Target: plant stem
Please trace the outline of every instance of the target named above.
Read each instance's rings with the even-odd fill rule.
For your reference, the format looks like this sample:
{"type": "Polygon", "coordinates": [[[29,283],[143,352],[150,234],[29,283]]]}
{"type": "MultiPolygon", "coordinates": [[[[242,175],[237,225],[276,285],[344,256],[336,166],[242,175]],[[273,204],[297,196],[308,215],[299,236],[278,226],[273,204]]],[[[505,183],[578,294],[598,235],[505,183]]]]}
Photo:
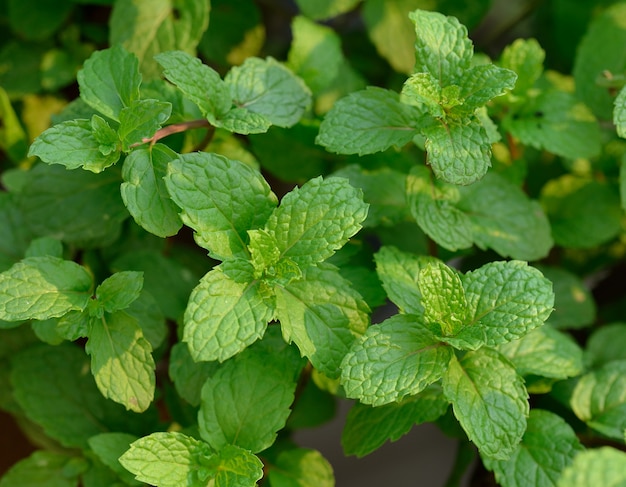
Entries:
{"type": "Polygon", "coordinates": [[[185,122],[169,125],[160,129],[151,137],[141,139],[143,140],[130,146],[132,147],[136,147],[143,144],[148,143],[152,146],[162,139],[170,135],[192,129],[199,128],[204,128],[211,129],[207,135],[211,137],[215,129],[206,119],[198,119],[185,122]]]}

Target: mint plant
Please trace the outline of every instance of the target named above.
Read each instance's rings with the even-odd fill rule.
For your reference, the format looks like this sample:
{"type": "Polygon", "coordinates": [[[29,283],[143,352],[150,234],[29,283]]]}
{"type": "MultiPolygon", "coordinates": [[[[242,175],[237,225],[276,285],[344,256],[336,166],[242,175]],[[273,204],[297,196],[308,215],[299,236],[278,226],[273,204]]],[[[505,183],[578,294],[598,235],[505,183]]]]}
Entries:
{"type": "Polygon", "coordinates": [[[335,486],[332,463],[319,452],[295,441],[292,433],[330,421],[337,401],[351,401],[341,439],[345,454],[363,457],[406,434],[418,423],[434,423],[459,442],[458,455],[447,485],[454,486],[469,467],[470,485],[482,485],[484,474],[503,487],[620,485],[626,481],[626,331],[622,283],[626,181],[626,66],[621,40],[626,40],[626,2],[531,4],[525,30],[495,20],[487,2],[423,2],[342,1],[296,1],[297,13],[277,3],[121,0],[48,4],[23,0],[0,8],[6,43],[0,53],[0,201],[0,408],[14,417],[36,450],[3,473],[0,486],[159,486],[335,486]]]}

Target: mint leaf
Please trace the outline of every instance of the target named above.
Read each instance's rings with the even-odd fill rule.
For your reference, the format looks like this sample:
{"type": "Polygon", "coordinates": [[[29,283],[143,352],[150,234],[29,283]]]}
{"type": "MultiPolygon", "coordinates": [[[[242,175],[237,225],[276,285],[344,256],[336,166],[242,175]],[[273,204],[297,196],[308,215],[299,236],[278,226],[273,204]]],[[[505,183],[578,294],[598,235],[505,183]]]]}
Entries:
{"type": "Polygon", "coordinates": [[[458,273],[439,260],[428,264],[420,270],[418,281],[419,290],[422,297],[421,303],[424,308],[424,313],[423,317],[426,322],[438,324],[441,328],[443,335],[454,335],[460,331],[464,324],[467,305],[464,289],[458,273]]]}
{"type": "Polygon", "coordinates": [[[7,192],[0,192],[0,272],[4,271],[9,268],[23,257],[26,250],[32,237],[24,223],[22,213],[19,208],[15,197],[7,192]]]}
{"type": "Polygon", "coordinates": [[[138,298],[133,301],[130,306],[124,309],[124,312],[137,320],[142,330],[143,335],[150,344],[153,350],[159,347],[166,339],[169,331],[165,321],[165,317],[161,310],[157,301],[147,290],[143,289],[138,298]]]}
{"type": "Polygon", "coordinates": [[[294,396],[296,385],[294,370],[289,368],[289,357],[298,353],[291,349],[282,349],[283,354],[276,355],[274,348],[264,349],[262,343],[257,347],[252,347],[231,360],[223,364],[217,372],[207,379],[202,389],[201,406],[198,417],[200,433],[203,439],[213,448],[218,451],[230,444],[249,450],[254,453],[261,451],[272,445],[276,438],[276,433],[284,427],[294,396]],[[288,356],[282,355],[289,350],[288,356]]]}
{"type": "Polygon", "coordinates": [[[357,402],[349,411],[343,431],[341,441],[345,454],[362,457],[374,451],[380,447],[387,441],[395,441],[409,432],[413,426],[427,422],[433,422],[445,413],[448,408],[449,403],[443,395],[440,387],[436,385],[431,385],[421,392],[406,398],[399,402],[376,407],[368,406],[357,402]]]}
{"type": "Polygon", "coordinates": [[[107,156],[114,152],[119,152],[119,145],[120,139],[116,130],[111,127],[106,120],[94,113],[90,119],[93,136],[99,144],[98,149],[102,155],[107,156]]]}
{"type": "Polygon", "coordinates": [[[404,396],[417,394],[442,376],[453,353],[450,347],[441,344],[415,315],[395,315],[381,323],[368,329],[364,335],[355,341],[343,361],[341,381],[347,397],[358,399],[362,403],[378,406],[401,400],[404,396]]]}
{"type": "Polygon", "coordinates": [[[264,228],[274,236],[277,242],[281,258],[289,258],[302,268],[329,258],[333,253],[344,245],[360,228],[367,215],[368,205],[363,202],[362,191],[351,186],[346,179],[331,177],[324,179],[320,177],[308,181],[301,188],[295,188],[284,196],[279,207],[272,212],[264,228]]]}
{"type": "Polygon", "coordinates": [[[614,106],[613,119],[613,123],[615,124],[617,133],[621,138],[626,138],[626,88],[622,88],[615,99],[614,106]]]}
{"type": "Polygon", "coordinates": [[[349,11],[358,4],[358,0],[296,0],[296,3],[303,14],[315,20],[323,20],[343,14],[349,11]]]}
{"type": "Polygon", "coordinates": [[[276,197],[260,173],[241,162],[228,159],[220,155],[207,153],[192,153],[183,155],[169,164],[168,173],[165,179],[167,189],[175,203],[182,209],[181,218],[184,223],[194,229],[197,243],[204,248],[208,249],[214,258],[222,259],[233,256],[247,256],[247,230],[258,228],[264,225],[277,203],[276,197]]]}
{"type": "Polygon", "coordinates": [[[30,257],[15,264],[8,270],[0,274],[0,319],[8,321],[17,321],[31,319],[41,320],[61,316],[73,310],[83,310],[90,300],[92,287],[92,278],[85,268],[73,262],[50,256],[30,257]]]}
{"type": "Polygon", "coordinates": [[[571,464],[574,457],[584,449],[572,428],[562,418],[548,411],[533,408],[530,412],[526,431],[520,444],[508,460],[499,460],[483,456],[483,461],[488,469],[494,472],[498,483],[510,487],[527,487],[530,478],[535,487],[550,487],[556,484],[564,468],[571,464]]]}
{"type": "Polygon", "coordinates": [[[88,333],[89,339],[86,346],[86,351],[91,357],[91,368],[98,387],[104,396],[123,405],[128,409],[137,412],[143,412],[148,408],[154,397],[155,383],[155,364],[151,354],[152,348],[150,344],[144,337],[140,326],[136,319],[123,311],[118,311],[113,313],[106,313],[99,319],[92,319],[88,333]]]}
{"type": "Polygon", "coordinates": [[[122,148],[126,153],[131,149],[134,144],[145,143],[145,141],[154,135],[170,117],[172,110],[172,103],[150,99],[133,101],[129,106],[122,109],[119,114],[120,124],[118,131],[119,136],[122,142],[122,148]]]}
{"type": "Polygon", "coordinates": [[[231,109],[232,103],[229,88],[214,69],[202,63],[200,59],[182,51],[172,51],[156,54],[155,59],[164,69],[163,75],[180,89],[186,97],[198,106],[203,116],[208,118],[211,123],[222,117],[231,109]]]}
{"type": "Polygon", "coordinates": [[[507,460],[518,446],[526,429],[526,419],[529,413],[528,396],[521,377],[516,372],[513,366],[497,352],[487,347],[479,350],[467,352],[460,361],[453,355],[443,376],[443,390],[446,397],[453,405],[454,414],[472,442],[477,446],[481,454],[496,459],[507,460]]]}
{"type": "Polygon", "coordinates": [[[335,481],[332,467],[326,459],[316,450],[300,448],[282,451],[276,459],[275,466],[270,465],[268,476],[271,487],[335,487],[335,481]]]}
{"type": "Polygon", "coordinates": [[[584,487],[596,485],[600,485],[620,487],[626,484],[626,472],[623,467],[626,461],[626,454],[614,448],[606,446],[578,453],[571,464],[564,469],[557,483],[557,487],[584,487]]]}
{"type": "Polygon", "coordinates": [[[4,89],[0,88],[0,118],[3,122],[3,126],[0,129],[0,147],[11,160],[15,162],[21,161],[25,156],[28,150],[28,139],[25,131],[21,124],[19,119],[12,106],[9,97],[4,89]]]}
{"type": "Polygon", "coordinates": [[[234,107],[220,119],[216,121],[216,125],[226,130],[241,134],[257,134],[266,132],[272,126],[272,122],[262,114],[252,112],[242,107],[234,107]]]}
{"type": "Polygon", "coordinates": [[[141,83],[141,76],[139,72],[139,63],[137,57],[120,46],[116,45],[111,48],[95,52],[91,56],[84,64],[82,69],[77,73],[81,99],[94,109],[111,119],[118,121],[122,109],[131,105],[132,102],[139,99],[139,87],[141,83]]]}
{"type": "Polygon", "coordinates": [[[170,351],[169,366],[169,376],[173,383],[178,394],[192,406],[200,406],[200,394],[202,387],[207,379],[215,373],[219,368],[219,362],[197,362],[193,360],[188,347],[185,343],[179,342],[174,344],[170,351]]]}
{"type": "Polygon", "coordinates": [[[414,24],[417,38],[415,46],[415,72],[430,72],[439,82],[440,86],[448,86],[461,79],[469,68],[471,59],[473,55],[473,44],[468,38],[467,29],[454,17],[447,17],[440,13],[417,10],[408,14],[414,24]]]}
{"type": "Polygon", "coordinates": [[[109,20],[110,28],[109,38],[110,44],[121,44],[127,49],[137,55],[141,64],[141,71],[146,78],[153,79],[160,77],[160,71],[154,57],[160,52],[172,50],[180,50],[193,53],[209,23],[210,4],[201,0],[186,0],[181,4],[174,4],[170,1],[146,1],[122,0],[115,3],[109,20]]]}
{"type": "Polygon", "coordinates": [[[521,338],[498,346],[498,351],[511,361],[520,375],[535,375],[560,379],[577,376],[583,372],[583,355],[582,351],[576,342],[572,340],[570,336],[556,330],[548,324],[533,330],[521,338]]]}
{"type": "Polygon", "coordinates": [[[468,71],[464,72],[463,76],[459,81],[460,95],[463,100],[463,104],[452,109],[451,113],[458,113],[463,115],[472,113],[478,108],[483,106],[492,99],[505,93],[514,88],[517,78],[516,73],[508,69],[501,68],[491,64],[472,66],[468,71]]]}
{"type": "Polygon", "coordinates": [[[573,410],[577,417],[588,424],[588,426],[604,435],[622,441],[626,425],[626,360],[615,360],[605,364],[600,368],[583,376],[575,387],[570,401],[573,410]]]}
{"type": "Polygon", "coordinates": [[[445,102],[442,98],[442,88],[436,78],[430,72],[418,72],[410,76],[404,83],[401,94],[401,100],[405,103],[416,106],[424,105],[432,116],[438,118],[445,118],[446,114],[444,108],[445,102]]]}
{"type": "Polygon", "coordinates": [[[519,38],[509,45],[505,47],[501,55],[500,61],[500,65],[504,68],[514,71],[518,76],[515,86],[512,90],[512,94],[523,94],[533,87],[535,83],[540,77],[543,71],[543,63],[545,59],[545,52],[536,39],[525,39],[519,38]]]}
{"type": "Polygon", "coordinates": [[[260,459],[245,449],[230,445],[226,445],[214,456],[202,462],[204,469],[199,472],[199,477],[204,483],[208,479],[214,478],[215,487],[246,487],[254,485],[264,476],[264,466],[260,459]],[[208,470],[208,475],[203,471],[203,470],[208,470]]]}
{"type": "Polygon", "coordinates": [[[301,280],[295,280],[285,286],[276,286],[276,316],[280,322],[283,336],[287,342],[294,341],[304,356],[308,357],[315,368],[329,377],[337,378],[340,372],[339,367],[356,336],[364,334],[369,322],[369,308],[361,296],[353,290],[349,282],[340,275],[337,269],[329,265],[321,265],[317,267],[311,267],[306,270],[301,280]]]}
{"type": "Polygon", "coordinates": [[[426,138],[426,150],[428,154],[428,162],[431,166],[435,175],[447,182],[459,185],[468,185],[482,178],[486,173],[491,164],[491,148],[487,134],[481,123],[476,118],[469,123],[462,123],[451,119],[445,122],[440,120],[435,124],[424,127],[421,131],[426,138]]]}
{"type": "Polygon", "coordinates": [[[422,297],[418,284],[420,271],[429,264],[437,262],[435,258],[428,256],[416,256],[400,250],[392,246],[384,246],[375,254],[376,270],[384,288],[392,302],[398,306],[401,312],[421,315],[425,312],[421,303],[422,297]]]}
{"type": "Polygon", "coordinates": [[[337,101],[326,115],[320,127],[316,142],[332,152],[343,154],[369,154],[386,150],[393,146],[399,148],[410,142],[417,133],[417,128],[421,123],[422,114],[418,108],[401,103],[398,94],[381,88],[370,87],[365,90],[355,92],[337,101]]]}
{"type": "Polygon", "coordinates": [[[618,322],[604,325],[600,328],[596,329],[587,340],[584,357],[585,363],[589,369],[598,368],[609,362],[616,360],[626,360],[626,350],[623,344],[626,337],[626,323],[618,322]]]}
{"type": "Polygon", "coordinates": [[[123,271],[114,274],[102,282],[96,289],[96,297],[105,312],[110,313],[128,308],[139,296],[143,287],[143,276],[141,272],[129,271],[123,271]]]}
{"type": "Polygon", "coordinates": [[[38,136],[29,149],[28,156],[37,156],[46,163],[63,165],[68,169],[76,169],[81,167],[95,173],[99,173],[117,162],[120,156],[119,150],[104,150],[105,154],[101,148],[101,136],[92,129],[92,121],[79,119],[63,122],[48,129],[38,136]]]}
{"type": "Polygon", "coordinates": [[[502,120],[502,126],[523,143],[539,149],[544,149],[557,155],[571,159],[595,157],[601,152],[601,135],[600,128],[596,119],[591,111],[571,94],[553,89],[549,89],[541,92],[538,96],[529,99],[520,111],[515,111],[502,120]]]}
{"type": "Polygon", "coordinates": [[[63,453],[41,450],[37,450],[28,457],[14,464],[2,477],[0,481],[0,487],[37,487],[41,486],[58,487],[76,487],[78,480],[78,473],[71,472],[68,476],[68,467],[76,458],[63,453]]]}
{"type": "Polygon", "coordinates": [[[222,264],[206,274],[191,294],[185,315],[185,323],[183,341],[187,343],[194,360],[212,361],[217,359],[221,362],[240,352],[263,336],[268,323],[273,315],[273,311],[263,299],[260,289],[261,285],[259,281],[238,282],[226,275],[222,264]]]}
{"type": "Polygon", "coordinates": [[[62,258],[63,254],[63,245],[59,240],[49,237],[40,237],[31,241],[24,255],[26,258],[31,257],[42,257],[49,256],[57,258],[62,258]]]}
{"type": "Polygon", "coordinates": [[[69,341],[74,341],[80,338],[83,338],[88,336],[90,318],[89,313],[77,311],[71,311],[58,319],[56,329],[59,335],[63,338],[69,341]]]}
{"type": "Polygon", "coordinates": [[[536,269],[520,261],[509,261],[507,262],[491,262],[476,270],[465,274],[462,279],[468,304],[468,317],[485,329],[487,336],[487,345],[492,346],[511,341],[521,337],[535,328],[541,326],[550,315],[554,302],[554,296],[551,283],[536,269]]]}
{"type": "Polygon", "coordinates": [[[229,86],[234,105],[264,117],[272,124],[281,127],[290,127],[296,124],[302,117],[311,102],[311,93],[305,84],[287,68],[269,56],[266,60],[255,58],[247,58],[241,66],[232,67],[223,81],[229,86]]]}
{"type": "Polygon", "coordinates": [[[134,441],[129,449],[118,459],[122,466],[134,474],[136,479],[160,487],[178,487],[182,485],[187,485],[197,471],[201,469],[203,457],[209,457],[212,453],[210,449],[205,443],[178,432],[156,432],[134,441]]]}
{"type": "Polygon", "coordinates": [[[125,159],[122,172],[121,195],[128,210],[138,224],[148,231],[158,236],[163,237],[175,235],[182,225],[178,213],[179,209],[168,195],[164,179],[169,162],[177,158],[179,155],[163,144],[157,144],[150,148],[133,150],[125,159]]]}
{"type": "Polygon", "coordinates": [[[91,437],[88,441],[89,446],[99,459],[122,479],[127,485],[140,485],[135,479],[133,475],[120,464],[119,459],[129,448],[130,444],[137,440],[136,436],[125,433],[103,433],[91,437]]]}

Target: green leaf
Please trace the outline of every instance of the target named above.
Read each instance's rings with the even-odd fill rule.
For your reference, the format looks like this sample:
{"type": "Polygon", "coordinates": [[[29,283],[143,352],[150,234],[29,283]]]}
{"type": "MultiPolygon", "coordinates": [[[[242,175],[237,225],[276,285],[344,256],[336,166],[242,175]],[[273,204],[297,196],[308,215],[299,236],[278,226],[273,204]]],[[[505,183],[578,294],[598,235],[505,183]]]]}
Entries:
{"type": "Polygon", "coordinates": [[[129,271],[123,271],[114,274],[102,282],[96,289],[96,297],[99,303],[106,312],[110,313],[128,308],[139,296],[143,287],[143,276],[141,272],[129,271]]]}
{"type": "Polygon", "coordinates": [[[404,83],[401,94],[401,102],[419,107],[423,104],[432,116],[438,118],[445,118],[446,114],[442,105],[446,104],[442,98],[442,88],[436,78],[430,72],[419,72],[411,75],[404,83]]]}
{"type": "Polygon", "coordinates": [[[615,360],[605,364],[600,368],[585,375],[580,379],[573,392],[570,403],[575,414],[590,427],[604,435],[622,441],[626,425],[626,360],[615,360]]]}
{"type": "Polygon", "coordinates": [[[26,258],[31,257],[42,257],[49,256],[57,258],[62,258],[63,254],[63,245],[59,240],[49,237],[39,237],[31,241],[24,255],[26,258]]]}
{"type": "Polygon", "coordinates": [[[558,416],[545,410],[533,409],[530,413],[526,430],[520,444],[508,460],[498,460],[483,456],[483,461],[488,469],[494,472],[498,483],[507,487],[527,487],[531,480],[533,487],[553,487],[558,480],[564,468],[571,464],[574,457],[584,449],[570,425],[558,416]]]}
{"type": "Polygon", "coordinates": [[[443,395],[440,386],[431,385],[421,392],[398,402],[376,407],[368,406],[357,402],[349,411],[343,431],[341,441],[345,454],[362,457],[378,449],[387,441],[393,442],[408,433],[413,426],[428,422],[433,422],[445,413],[449,404],[447,400],[443,395]]]}
{"type": "Polygon", "coordinates": [[[224,80],[229,87],[233,101],[236,107],[242,108],[264,117],[274,125],[281,127],[290,127],[296,124],[302,117],[311,102],[311,95],[310,91],[300,78],[295,75],[287,68],[269,56],[267,59],[247,58],[241,66],[233,67],[226,76],[224,80]]]}
{"type": "Polygon", "coordinates": [[[358,399],[363,403],[378,406],[401,400],[405,396],[417,394],[442,376],[453,353],[451,348],[438,342],[426,326],[419,321],[419,317],[412,315],[395,315],[381,323],[368,329],[365,334],[354,343],[343,361],[341,382],[348,397],[358,399]]]}
{"type": "Polygon", "coordinates": [[[67,468],[76,457],[72,457],[62,453],[42,450],[37,450],[28,457],[17,462],[5,473],[0,481],[0,487],[76,487],[78,480],[78,473],[71,472],[71,470],[67,468]]]}
{"type": "Polygon", "coordinates": [[[623,19],[626,14],[626,5],[618,1],[593,18],[584,37],[579,44],[573,70],[576,92],[580,99],[589,106],[597,117],[603,120],[612,120],[614,98],[606,87],[597,82],[604,72],[615,74],[623,73],[626,67],[626,59],[621,48],[626,42],[626,28],[623,19]]]}
{"type": "Polygon", "coordinates": [[[153,296],[146,290],[144,285],[144,288],[136,300],[131,303],[129,307],[124,310],[127,314],[136,319],[140,326],[144,336],[151,346],[153,350],[157,348],[164,342],[168,335],[169,331],[165,321],[165,317],[159,306],[159,304],[153,296]]]}
{"type": "Polygon", "coordinates": [[[575,457],[571,465],[565,468],[557,483],[557,487],[587,487],[599,485],[610,487],[623,487],[626,483],[626,471],[623,466],[626,462],[626,453],[610,447],[606,446],[581,452],[575,457]]]}
{"type": "Polygon", "coordinates": [[[516,372],[513,366],[497,352],[487,347],[479,350],[466,353],[460,361],[453,356],[443,376],[443,390],[446,397],[453,405],[454,414],[472,442],[477,446],[481,454],[495,459],[504,460],[508,459],[518,446],[526,429],[526,419],[529,413],[528,396],[521,377],[516,372]]]}
{"type": "Polygon", "coordinates": [[[119,114],[120,124],[118,131],[119,136],[122,142],[122,148],[126,153],[131,149],[133,145],[143,143],[154,135],[170,117],[172,110],[172,103],[150,99],[145,100],[135,100],[129,106],[122,109],[119,114]]]}
{"type": "Polygon", "coordinates": [[[178,213],[179,209],[169,196],[164,179],[169,162],[177,158],[178,154],[163,144],[157,144],[150,148],[133,150],[125,159],[122,172],[121,195],[128,210],[138,224],[146,230],[158,236],[163,237],[175,235],[182,226],[178,213]]]}
{"type": "Polygon", "coordinates": [[[600,128],[596,119],[591,111],[571,94],[552,89],[541,92],[538,96],[529,99],[519,111],[514,111],[503,120],[502,126],[523,143],[538,149],[543,149],[563,157],[573,159],[594,157],[600,153],[602,143],[600,128]]]}
{"type": "Polygon", "coordinates": [[[449,183],[460,185],[468,185],[475,182],[484,176],[491,164],[491,147],[487,133],[481,123],[475,118],[466,123],[462,123],[452,120],[446,122],[440,121],[435,124],[423,128],[422,132],[426,139],[426,150],[428,154],[428,161],[437,177],[449,183]]]}
{"type": "Polygon", "coordinates": [[[464,288],[458,273],[440,261],[436,261],[427,264],[420,271],[418,281],[419,290],[422,297],[421,303],[424,308],[424,320],[428,323],[439,324],[444,336],[457,334],[464,325],[467,305],[464,288]]]}
{"type": "Polygon", "coordinates": [[[615,124],[617,133],[621,138],[626,138],[626,88],[622,88],[615,99],[614,106],[613,119],[613,123],[615,124]]]}
{"type": "Polygon", "coordinates": [[[368,205],[363,202],[362,191],[351,186],[347,179],[331,177],[324,179],[320,177],[308,181],[300,188],[295,188],[284,196],[279,207],[273,211],[266,224],[266,230],[274,236],[278,244],[281,258],[289,258],[302,268],[325,260],[346,243],[360,228],[367,215],[368,205]]]}
{"type": "Polygon", "coordinates": [[[188,484],[198,473],[202,466],[203,457],[209,457],[212,453],[210,449],[205,443],[178,432],[156,432],[135,441],[131,444],[129,449],[119,458],[119,462],[129,471],[133,473],[136,479],[142,482],[146,482],[159,487],[178,487],[188,484]]]}
{"type": "Polygon", "coordinates": [[[93,114],[90,120],[93,136],[99,144],[98,149],[102,155],[107,156],[116,151],[119,153],[119,137],[116,131],[110,126],[106,120],[96,114],[93,114]]]}
{"type": "Polygon", "coordinates": [[[528,39],[519,38],[514,41],[503,50],[500,60],[500,65],[517,73],[518,77],[515,86],[511,92],[515,94],[523,94],[532,88],[535,83],[540,77],[543,71],[543,64],[545,57],[545,52],[541,47],[538,41],[532,38],[528,39]]]}
{"type": "Polygon", "coordinates": [[[98,132],[93,130],[92,121],[79,119],[63,122],[48,129],[38,136],[31,146],[28,153],[29,157],[35,156],[47,163],[63,165],[67,169],[76,169],[80,167],[95,173],[99,173],[117,162],[120,156],[119,150],[114,150],[104,154],[101,148],[102,139],[98,132]]]}
{"type": "Polygon", "coordinates": [[[391,147],[399,148],[410,142],[417,133],[417,128],[421,125],[422,114],[418,108],[401,103],[398,94],[391,91],[375,87],[370,87],[365,90],[354,92],[336,102],[333,107],[326,115],[320,127],[316,142],[332,152],[343,154],[369,154],[385,150],[391,147]]]}
{"type": "Polygon", "coordinates": [[[619,322],[604,325],[600,328],[596,329],[587,340],[584,357],[585,363],[589,369],[598,368],[609,362],[616,360],[626,360],[626,349],[623,345],[626,339],[626,323],[619,322]]]}
{"type": "MultiPolygon", "coordinates": [[[[209,479],[214,478],[215,487],[246,487],[254,485],[264,476],[264,466],[260,459],[245,449],[230,445],[226,445],[214,456],[207,461],[203,461],[204,470],[208,470],[209,476],[202,469],[198,475],[203,483],[209,479]]],[[[211,484],[210,479],[207,485],[211,484]]]]}
{"type": "Polygon", "coordinates": [[[123,405],[128,409],[137,412],[143,412],[148,408],[154,397],[155,383],[155,364],[151,354],[152,348],[150,344],[144,337],[140,326],[135,318],[122,311],[118,311],[110,314],[106,312],[103,317],[98,319],[92,319],[89,331],[89,339],[86,346],[87,353],[91,355],[91,368],[98,387],[104,396],[123,405]]]}
{"type": "Polygon", "coordinates": [[[231,109],[232,101],[229,88],[214,69],[202,63],[200,59],[196,57],[181,51],[171,51],[155,55],[155,60],[164,68],[163,75],[180,89],[186,97],[198,106],[203,116],[208,118],[211,123],[222,117],[231,109]]]}
{"type": "Polygon", "coordinates": [[[415,46],[416,51],[415,72],[429,72],[437,79],[442,87],[450,85],[461,79],[469,68],[471,59],[473,55],[473,44],[468,38],[467,29],[454,17],[447,17],[440,13],[417,10],[408,15],[414,24],[417,38],[415,46]]]}
{"type": "Polygon", "coordinates": [[[534,375],[559,379],[564,379],[577,376],[583,372],[583,354],[581,349],[575,341],[569,336],[556,330],[549,325],[545,325],[535,329],[519,339],[500,345],[497,350],[511,361],[520,375],[534,375]]]}
{"type": "MultiPolygon", "coordinates": [[[[276,438],[276,432],[283,428],[290,413],[290,407],[294,399],[296,385],[294,370],[289,368],[289,356],[277,355],[272,348],[265,350],[262,346],[250,348],[233,359],[223,364],[217,372],[207,379],[202,389],[201,406],[198,417],[200,433],[203,439],[213,448],[218,451],[230,444],[249,450],[254,453],[261,451],[272,445],[276,438]]],[[[291,356],[298,354],[295,350],[282,348],[284,354],[288,349],[291,356]]]]}
{"type": "Polygon", "coordinates": [[[195,362],[192,357],[186,344],[178,341],[171,349],[169,363],[169,376],[175,385],[177,393],[192,406],[200,406],[200,393],[205,381],[219,369],[219,362],[195,362]]]}
{"type": "Polygon", "coordinates": [[[273,311],[261,296],[261,285],[260,281],[238,282],[225,274],[222,264],[206,274],[191,294],[185,315],[185,323],[183,341],[187,343],[194,360],[212,361],[217,359],[221,362],[240,352],[263,336],[268,322],[272,319],[273,311]]]}
{"type": "Polygon", "coordinates": [[[303,14],[315,20],[323,20],[343,14],[353,9],[358,4],[358,0],[296,0],[296,3],[303,14]]]}
{"type": "Polygon", "coordinates": [[[542,189],[540,200],[549,218],[555,243],[564,247],[577,248],[592,248],[607,242],[617,236],[621,230],[621,214],[619,197],[617,191],[611,186],[606,183],[570,174],[566,174],[559,178],[550,180],[542,189]],[[595,203],[589,206],[590,201],[595,203]]]}
{"type": "Polygon", "coordinates": [[[421,303],[422,297],[418,284],[420,271],[429,264],[437,262],[435,258],[428,256],[416,256],[400,250],[392,246],[383,246],[375,255],[376,269],[383,286],[391,301],[398,306],[401,312],[421,315],[425,312],[421,303]]]}
{"type": "Polygon", "coordinates": [[[363,299],[339,273],[337,269],[327,264],[317,267],[311,267],[306,270],[301,280],[295,280],[283,287],[278,285],[275,289],[276,297],[276,316],[280,322],[283,336],[287,342],[294,341],[304,356],[308,357],[315,368],[329,377],[336,378],[341,374],[339,368],[343,359],[356,337],[364,333],[369,323],[369,308],[363,299]]]}
{"type": "Polygon", "coordinates": [[[4,271],[20,260],[23,256],[32,238],[28,229],[24,224],[22,213],[19,208],[15,197],[11,194],[7,192],[0,192],[0,272],[4,271]]]}
{"type": "Polygon", "coordinates": [[[520,261],[501,261],[489,263],[474,271],[466,273],[462,278],[468,304],[468,318],[485,329],[487,336],[487,346],[493,346],[515,340],[543,324],[552,311],[554,300],[552,285],[538,270],[520,261]]]}
{"type": "Polygon", "coordinates": [[[119,0],[114,3],[114,7],[109,20],[110,27],[109,44],[120,44],[138,56],[143,75],[148,79],[154,79],[160,77],[160,70],[154,58],[159,53],[172,50],[180,50],[193,54],[209,22],[210,3],[203,0],[181,0],[175,3],[171,0],[119,0]]]}
{"type": "Polygon", "coordinates": [[[345,62],[341,48],[341,39],[330,27],[320,25],[302,16],[296,16],[292,21],[291,27],[293,38],[287,58],[288,66],[297,75],[301,77],[313,93],[318,93],[328,87],[339,74],[341,64],[345,62]]]}
{"type": "Polygon", "coordinates": [[[101,461],[113,471],[128,485],[140,485],[135,479],[133,475],[120,464],[119,459],[129,448],[130,444],[137,440],[136,436],[129,434],[128,433],[104,433],[93,436],[88,440],[89,446],[101,461]]]}
{"type": "Polygon", "coordinates": [[[28,138],[5,90],[0,87],[0,119],[3,123],[0,127],[0,147],[7,156],[14,162],[19,162],[24,159],[28,151],[28,138]]]}
{"type": "Polygon", "coordinates": [[[247,256],[247,230],[258,228],[264,225],[277,203],[277,198],[261,174],[243,163],[210,153],[193,153],[182,155],[170,164],[165,180],[167,188],[173,200],[182,210],[181,217],[184,223],[196,231],[196,240],[199,245],[209,250],[213,257],[221,259],[233,256],[247,256]]]}
{"type": "Polygon", "coordinates": [[[316,450],[301,448],[286,450],[280,453],[277,458],[274,466],[270,465],[268,477],[271,487],[335,487],[335,481],[332,467],[328,461],[316,450]]]}
{"type": "Polygon", "coordinates": [[[118,121],[122,109],[131,105],[134,101],[139,99],[139,87],[141,83],[141,76],[139,72],[139,65],[137,57],[120,46],[116,45],[108,49],[94,52],[84,64],[82,69],[77,73],[81,99],[94,109],[111,119],[118,121]]]}
{"type": "Polygon", "coordinates": [[[485,64],[472,67],[465,72],[459,81],[460,95],[463,100],[463,104],[458,107],[451,110],[451,113],[469,114],[473,113],[478,108],[483,106],[492,99],[505,93],[513,89],[515,85],[517,77],[516,73],[508,69],[498,67],[492,64],[485,64]]]}
{"type": "Polygon", "coordinates": [[[92,287],[92,278],[85,268],[73,262],[50,256],[30,257],[15,264],[8,270],[0,274],[0,319],[8,321],[17,321],[29,319],[36,319],[41,320],[61,316],[73,310],[83,310],[90,300],[92,287]]]}

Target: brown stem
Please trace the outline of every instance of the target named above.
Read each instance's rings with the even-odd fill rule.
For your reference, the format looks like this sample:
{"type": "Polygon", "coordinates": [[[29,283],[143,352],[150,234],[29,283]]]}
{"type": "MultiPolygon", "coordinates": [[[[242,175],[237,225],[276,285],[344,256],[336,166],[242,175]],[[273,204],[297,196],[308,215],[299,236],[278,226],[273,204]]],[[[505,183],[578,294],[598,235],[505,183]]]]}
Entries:
{"type": "Polygon", "coordinates": [[[212,135],[215,129],[206,119],[198,119],[185,122],[169,125],[160,129],[151,137],[142,139],[142,141],[131,145],[131,148],[148,143],[152,146],[161,139],[173,134],[196,128],[204,128],[212,129],[209,133],[212,135]]]}

